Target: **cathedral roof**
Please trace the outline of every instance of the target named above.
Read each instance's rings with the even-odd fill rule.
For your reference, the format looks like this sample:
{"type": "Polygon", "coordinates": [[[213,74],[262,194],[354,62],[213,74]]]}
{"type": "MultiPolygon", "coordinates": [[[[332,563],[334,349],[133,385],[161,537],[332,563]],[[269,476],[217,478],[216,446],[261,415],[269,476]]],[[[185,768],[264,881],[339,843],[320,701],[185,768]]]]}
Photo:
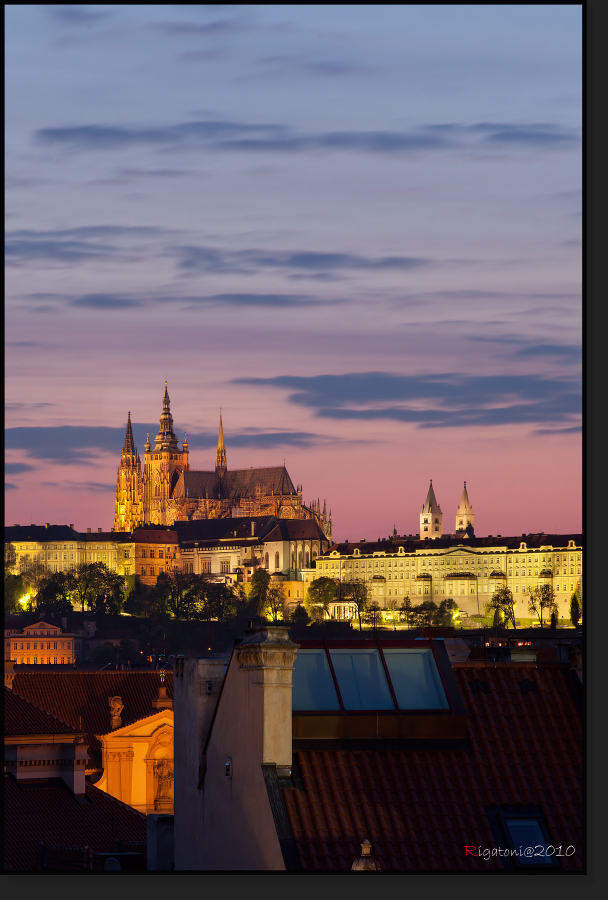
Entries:
{"type": "Polygon", "coordinates": [[[286,540],[290,541],[297,540],[328,540],[316,521],[312,519],[278,519],[274,528],[265,538],[267,542],[286,540]]]}
{"type": "Polygon", "coordinates": [[[203,471],[187,470],[180,475],[172,494],[173,499],[184,497],[196,499],[254,499],[258,496],[291,496],[297,493],[285,466],[278,466],[231,470],[229,469],[221,480],[216,471],[203,471]]]}
{"type": "Polygon", "coordinates": [[[242,540],[251,538],[251,523],[255,522],[255,534],[252,536],[258,539],[266,537],[277,521],[276,516],[260,516],[256,517],[249,517],[205,519],[189,521],[176,521],[173,527],[177,533],[180,544],[196,541],[198,542],[215,541],[226,539],[242,540]]]}

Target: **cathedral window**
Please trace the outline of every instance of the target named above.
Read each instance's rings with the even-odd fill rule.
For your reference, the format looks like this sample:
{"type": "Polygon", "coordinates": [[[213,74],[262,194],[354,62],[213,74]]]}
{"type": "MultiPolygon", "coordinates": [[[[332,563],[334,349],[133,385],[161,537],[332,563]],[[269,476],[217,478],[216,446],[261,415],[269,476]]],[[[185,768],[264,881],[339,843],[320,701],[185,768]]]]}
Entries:
{"type": "Polygon", "coordinates": [[[279,554],[277,551],[275,554],[275,570],[278,570],[279,568],[279,554]]]}

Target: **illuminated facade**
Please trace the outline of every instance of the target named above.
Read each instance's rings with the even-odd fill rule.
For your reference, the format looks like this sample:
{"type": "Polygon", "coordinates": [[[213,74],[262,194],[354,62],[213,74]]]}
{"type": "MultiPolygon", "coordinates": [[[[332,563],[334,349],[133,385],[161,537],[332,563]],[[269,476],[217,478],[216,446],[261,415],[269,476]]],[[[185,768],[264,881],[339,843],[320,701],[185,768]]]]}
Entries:
{"type": "Polygon", "coordinates": [[[72,665],[75,661],[74,634],[65,632],[59,627],[45,621],[40,621],[18,630],[5,630],[4,641],[5,641],[4,658],[18,664],[35,665],[72,665]]]}
{"type": "Polygon", "coordinates": [[[272,515],[284,519],[314,519],[331,540],[331,512],[327,515],[326,503],[321,510],[320,502],[303,505],[301,486],[295,487],[284,465],[232,470],[228,468],[221,415],[215,469],[207,471],[194,471],[189,468],[189,446],[185,435],[181,448],[174,432],[168,391],[165,383],[160,429],[152,447],[148,437],[145,445],[144,464],[141,474],[139,459],[133,440],[129,415],[126,437],[117,478],[114,531],[129,531],[139,525],[171,525],[175,522],[202,519],[272,515]]]}

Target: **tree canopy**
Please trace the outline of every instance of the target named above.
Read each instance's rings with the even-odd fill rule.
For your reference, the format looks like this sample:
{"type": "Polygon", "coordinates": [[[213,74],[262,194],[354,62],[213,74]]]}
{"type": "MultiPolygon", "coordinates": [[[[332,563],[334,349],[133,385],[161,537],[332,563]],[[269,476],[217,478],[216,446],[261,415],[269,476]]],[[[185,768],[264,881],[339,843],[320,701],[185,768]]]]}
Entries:
{"type": "Polygon", "coordinates": [[[512,627],[516,629],[515,612],[515,603],[511,590],[505,587],[496,590],[489,601],[486,608],[489,614],[493,612],[495,617],[503,615],[507,628],[510,622],[512,627]]]}
{"type": "Polygon", "coordinates": [[[336,582],[332,579],[326,576],[322,576],[311,581],[304,599],[304,604],[309,615],[315,618],[329,613],[329,605],[335,595],[336,587],[336,582]]]}
{"type": "Polygon", "coordinates": [[[557,612],[557,605],[555,599],[555,594],[551,585],[547,584],[528,588],[528,608],[529,612],[534,613],[538,616],[541,629],[543,626],[543,614],[546,610],[550,616],[553,611],[557,612]]]}

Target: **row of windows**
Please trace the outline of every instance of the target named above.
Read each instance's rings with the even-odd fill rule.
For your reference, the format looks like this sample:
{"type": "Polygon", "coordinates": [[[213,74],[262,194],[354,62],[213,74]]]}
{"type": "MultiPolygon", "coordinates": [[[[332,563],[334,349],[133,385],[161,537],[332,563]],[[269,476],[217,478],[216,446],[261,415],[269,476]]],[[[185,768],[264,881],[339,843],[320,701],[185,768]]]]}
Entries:
{"type": "Polygon", "coordinates": [[[72,657],[40,657],[40,659],[36,656],[32,657],[28,656],[27,657],[19,656],[16,661],[19,664],[40,664],[52,664],[56,665],[61,664],[61,665],[70,664],[74,661],[72,657]]]}
{"type": "MultiPolygon", "coordinates": [[[[70,647],[70,642],[62,642],[53,642],[53,649],[65,649],[70,647]],[[61,646],[57,647],[59,643],[61,646]]],[[[40,643],[40,650],[44,649],[44,642],[33,642],[33,648],[34,650],[38,649],[38,643],[40,643]]],[[[14,642],[13,650],[19,649],[24,650],[24,642],[20,642],[20,646],[18,648],[18,643],[14,642]]],[[[51,649],[51,642],[46,642],[46,649],[51,649]]],[[[25,641],[26,645],[25,649],[30,650],[30,642],[26,642],[25,641]]]]}

